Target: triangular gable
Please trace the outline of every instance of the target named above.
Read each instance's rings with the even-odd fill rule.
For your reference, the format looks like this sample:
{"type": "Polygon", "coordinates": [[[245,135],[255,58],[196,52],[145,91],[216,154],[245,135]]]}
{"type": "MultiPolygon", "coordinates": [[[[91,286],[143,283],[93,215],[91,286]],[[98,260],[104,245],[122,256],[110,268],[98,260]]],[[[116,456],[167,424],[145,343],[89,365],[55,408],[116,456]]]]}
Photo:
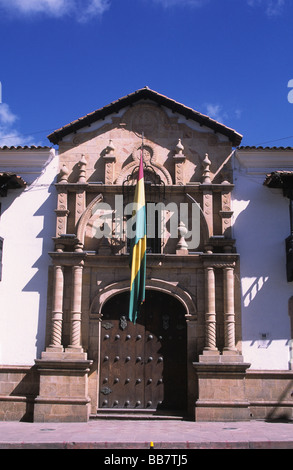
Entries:
{"type": "Polygon", "coordinates": [[[99,120],[104,119],[109,115],[116,112],[141,100],[151,100],[171,110],[180,114],[189,119],[209,128],[215,132],[224,135],[231,141],[232,145],[236,147],[240,145],[243,136],[234,130],[182,104],[154,91],[147,87],[145,87],[130,94],[111,103],[110,104],[64,126],[50,134],[48,138],[52,143],[56,145],[60,142],[62,138],[85,127],[90,125],[99,120]]]}

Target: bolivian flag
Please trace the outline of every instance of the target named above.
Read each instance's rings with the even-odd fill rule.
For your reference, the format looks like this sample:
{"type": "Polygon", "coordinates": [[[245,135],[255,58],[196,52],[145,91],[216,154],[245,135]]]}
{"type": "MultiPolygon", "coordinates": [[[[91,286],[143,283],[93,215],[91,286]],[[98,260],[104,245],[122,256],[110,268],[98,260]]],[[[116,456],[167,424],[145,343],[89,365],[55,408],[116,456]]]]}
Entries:
{"type": "Polygon", "coordinates": [[[141,154],[137,184],[135,191],[133,217],[135,217],[135,235],[131,241],[131,279],[130,292],[129,315],[129,320],[135,323],[141,306],[145,300],[146,259],[146,216],[145,195],[143,166],[143,159],[141,154]]]}

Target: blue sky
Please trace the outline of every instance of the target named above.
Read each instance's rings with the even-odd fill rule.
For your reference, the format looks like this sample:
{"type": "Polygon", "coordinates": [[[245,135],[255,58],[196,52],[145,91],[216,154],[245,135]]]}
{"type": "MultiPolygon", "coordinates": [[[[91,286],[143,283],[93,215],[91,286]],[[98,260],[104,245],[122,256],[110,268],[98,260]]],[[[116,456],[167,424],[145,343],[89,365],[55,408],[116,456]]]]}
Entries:
{"type": "Polygon", "coordinates": [[[293,104],[290,99],[288,83],[293,79],[293,0],[0,0],[0,80],[2,87],[0,110],[0,145],[51,145],[46,137],[52,131],[127,94],[145,86],[176,100],[233,128],[244,136],[242,145],[293,146],[293,104]]]}

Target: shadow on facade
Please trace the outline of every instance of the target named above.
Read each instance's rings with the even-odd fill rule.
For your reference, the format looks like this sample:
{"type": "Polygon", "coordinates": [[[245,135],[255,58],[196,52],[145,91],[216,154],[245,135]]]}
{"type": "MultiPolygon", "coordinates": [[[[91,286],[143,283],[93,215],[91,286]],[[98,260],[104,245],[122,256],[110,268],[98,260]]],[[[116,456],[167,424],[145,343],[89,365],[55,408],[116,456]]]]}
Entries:
{"type": "Polygon", "coordinates": [[[46,200],[33,215],[35,217],[43,217],[43,228],[37,236],[37,239],[42,239],[41,255],[32,266],[36,271],[28,283],[23,288],[23,292],[33,292],[39,295],[39,309],[38,326],[36,336],[37,359],[39,358],[45,346],[46,318],[47,309],[48,275],[48,266],[50,266],[50,258],[48,253],[54,251],[54,244],[52,238],[54,235],[54,229],[56,222],[56,216],[53,210],[56,208],[57,194],[54,185],[51,185],[48,190],[48,196],[46,200]]]}

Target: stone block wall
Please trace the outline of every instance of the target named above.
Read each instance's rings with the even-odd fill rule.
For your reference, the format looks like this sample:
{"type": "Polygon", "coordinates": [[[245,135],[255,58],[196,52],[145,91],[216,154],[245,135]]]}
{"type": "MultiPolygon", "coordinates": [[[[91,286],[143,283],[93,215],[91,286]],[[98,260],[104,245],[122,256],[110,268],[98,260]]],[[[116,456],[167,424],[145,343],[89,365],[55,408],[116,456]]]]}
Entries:
{"type": "Polygon", "coordinates": [[[245,381],[245,393],[247,398],[250,403],[250,419],[281,420],[293,420],[293,371],[277,371],[255,370],[248,370],[245,381]]]}
{"type": "Polygon", "coordinates": [[[35,367],[25,366],[0,366],[0,421],[24,421],[29,422],[33,420],[34,399],[39,394],[39,377],[35,367]]]}

